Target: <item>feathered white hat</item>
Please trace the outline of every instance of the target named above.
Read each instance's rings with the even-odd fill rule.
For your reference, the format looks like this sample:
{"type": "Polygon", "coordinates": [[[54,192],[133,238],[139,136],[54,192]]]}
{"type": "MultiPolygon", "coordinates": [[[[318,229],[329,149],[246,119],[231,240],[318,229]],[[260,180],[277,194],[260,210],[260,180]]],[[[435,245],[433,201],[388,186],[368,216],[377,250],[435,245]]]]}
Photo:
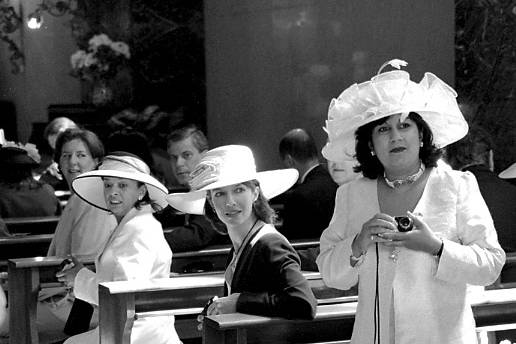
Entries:
{"type": "Polygon", "coordinates": [[[269,199],[278,195],[289,189],[298,180],[298,171],[295,169],[283,169],[257,172],[254,158],[251,149],[245,146],[239,145],[229,145],[220,147],[207,151],[191,174],[190,186],[192,191],[185,193],[173,193],[166,196],[166,199],[171,206],[185,213],[198,214],[203,214],[206,197],[206,191],[256,179],[260,183],[260,188],[264,196],[269,199]]]}
{"type": "Polygon", "coordinates": [[[468,130],[468,126],[458,106],[456,99],[457,94],[452,88],[432,73],[426,73],[419,83],[411,82],[409,73],[399,70],[381,73],[382,69],[389,64],[398,69],[408,64],[404,61],[396,59],[386,62],[380,69],[377,75],[370,80],[359,84],[353,84],[342,92],[337,99],[332,99],[328,112],[328,118],[324,129],[328,135],[328,141],[322,150],[323,156],[329,160],[335,161],[352,160],[355,155],[355,131],[363,125],[394,114],[402,114],[401,121],[411,112],[416,112],[424,119],[432,131],[435,146],[441,148],[460,139],[465,136],[468,130]]]}

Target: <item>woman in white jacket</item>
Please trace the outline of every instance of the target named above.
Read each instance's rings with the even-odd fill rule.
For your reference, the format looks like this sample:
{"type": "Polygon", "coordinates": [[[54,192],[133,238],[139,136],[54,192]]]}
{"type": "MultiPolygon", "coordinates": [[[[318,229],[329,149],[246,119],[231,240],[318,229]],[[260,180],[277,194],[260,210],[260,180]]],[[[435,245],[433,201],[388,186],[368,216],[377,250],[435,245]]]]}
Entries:
{"type": "MultiPolygon", "coordinates": [[[[166,203],[165,198],[168,190],[149,174],[149,167],[136,156],[123,152],[115,152],[105,157],[98,170],[85,173],[77,177],[72,184],[75,193],[88,203],[112,213],[115,217],[118,223],[95,262],[96,272],[92,272],[73,259],[73,266],[58,273],[58,279],[74,289],[75,297],[98,306],[98,283],[111,281],[163,278],[169,277],[172,254],[163,234],[162,226],[152,215],[153,208],[163,207],[166,203]]],[[[154,344],[171,344],[180,342],[174,327],[174,316],[160,316],[135,321],[131,336],[131,343],[154,344]]],[[[99,332],[96,328],[88,332],[71,337],[64,343],[99,343],[99,332]]]]}
{"type": "MultiPolygon", "coordinates": [[[[337,191],[334,215],[320,242],[321,251],[317,263],[324,280],[328,286],[347,290],[358,282],[359,296],[356,318],[352,336],[352,344],[392,343],[476,344],[475,321],[466,296],[468,285],[488,285],[495,281],[505,261],[505,255],[498,242],[492,219],[473,175],[439,167],[440,148],[460,139],[467,133],[468,126],[457,105],[455,91],[434,75],[427,72],[420,83],[411,82],[409,74],[401,70],[379,74],[370,81],[352,85],[331,102],[326,129],[330,138],[322,153],[328,159],[336,161],[356,156],[358,163],[356,169],[363,177],[342,186],[337,191]]],[[[395,60],[390,63],[398,69],[405,61],[395,60]]]]}

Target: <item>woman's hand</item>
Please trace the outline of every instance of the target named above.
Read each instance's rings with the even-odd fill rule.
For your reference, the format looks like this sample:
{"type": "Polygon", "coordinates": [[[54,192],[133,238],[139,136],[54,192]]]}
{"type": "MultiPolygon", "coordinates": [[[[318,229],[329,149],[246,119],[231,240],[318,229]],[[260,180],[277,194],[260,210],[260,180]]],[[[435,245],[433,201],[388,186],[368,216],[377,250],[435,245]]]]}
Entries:
{"type": "Polygon", "coordinates": [[[364,252],[366,252],[368,248],[372,243],[377,242],[386,242],[389,240],[378,235],[381,234],[396,231],[397,227],[393,217],[382,213],[378,213],[369,220],[363,224],[361,232],[356,236],[352,244],[353,256],[358,257],[364,252]]]}
{"type": "Polygon", "coordinates": [[[430,254],[434,254],[439,251],[439,250],[443,241],[432,232],[428,226],[423,220],[421,215],[417,215],[410,212],[407,212],[408,217],[412,219],[413,223],[413,230],[408,232],[397,232],[383,233],[378,236],[384,239],[388,239],[382,243],[387,246],[402,246],[413,250],[426,252],[430,254]]]}
{"type": "Polygon", "coordinates": [[[207,311],[207,315],[212,315],[232,313],[236,313],[236,307],[237,303],[240,293],[235,293],[228,296],[215,299],[209,307],[207,311]]]}
{"type": "Polygon", "coordinates": [[[73,288],[74,284],[75,277],[77,274],[84,266],[80,261],[78,261],[76,257],[71,256],[66,260],[68,260],[61,270],[56,273],[57,280],[64,284],[69,288],[73,288]]]}

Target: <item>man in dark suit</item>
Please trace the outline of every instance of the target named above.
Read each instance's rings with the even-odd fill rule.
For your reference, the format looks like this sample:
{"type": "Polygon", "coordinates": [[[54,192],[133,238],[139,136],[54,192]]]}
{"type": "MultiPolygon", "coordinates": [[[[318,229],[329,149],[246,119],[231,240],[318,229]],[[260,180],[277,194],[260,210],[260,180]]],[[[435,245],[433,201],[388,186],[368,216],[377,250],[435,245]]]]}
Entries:
{"type": "Polygon", "coordinates": [[[319,239],[323,231],[328,225],[333,214],[335,197],[337,186],[324,166],[319,163],[317,147],[311,135],[303,129],[293,129],[284,135],[279,144],[279,151],[281,159],[286,167],[297,169],[300,177],[296,185],[283,196],[282,200],[284,206],[282,212],[283,223],[280,230],[288,239],[298,239],[302,238],[313,239],[319,239]]]}
{"type": "MultiPolygon", "coordinates": [[[[214,223],[202,215],[182,214],[168,206],[160,212],[153,215],[161,222],[164,229],[165,237],[171,248],[172,252],[192,251],[201,249],[209,245],[229,243],[229,238],[225,235],[226,229],[223,223],[214,223]]],[[[200,160],[202,156],[208,149],[208,142],[206,137],[195,125],[187,125],[177,129],[169,134],[167,151],[169,155],[175,177],[181,185],[173,191],[189,191],[189,187],[190,173],[200,160]]]]}

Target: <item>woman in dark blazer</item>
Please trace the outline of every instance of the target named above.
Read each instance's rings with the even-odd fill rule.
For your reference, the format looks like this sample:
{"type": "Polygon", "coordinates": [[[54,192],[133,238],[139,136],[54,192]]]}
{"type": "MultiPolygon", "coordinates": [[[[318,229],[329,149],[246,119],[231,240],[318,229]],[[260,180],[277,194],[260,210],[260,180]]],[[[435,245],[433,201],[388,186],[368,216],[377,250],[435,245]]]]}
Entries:
{"type": "Polygon", "coordinates": [[[166,200],[174,207],[181,211],[201,215],[205,210],[208,217],[217,217],[225,224],[233,246],[225,274],[226,289],[225,296],[214,300],[207,310],[208,315],[240,312],[254,314],[292,318],[312,319],[315,315],[316,301],[307,281],[300,271],[300,262],[299,257],[286,238],[273,227],[274,212],[266,200],[287,190],[297,180],[298,172],[294,169],[289,169],[261,172],[257,173],[252,152],[248,147],[234,145],[218,147],[207,152],[192,173],[191,192],[169,194],[166,200]],[[213,210],[206,206],[206,198],[213,210]]]}

